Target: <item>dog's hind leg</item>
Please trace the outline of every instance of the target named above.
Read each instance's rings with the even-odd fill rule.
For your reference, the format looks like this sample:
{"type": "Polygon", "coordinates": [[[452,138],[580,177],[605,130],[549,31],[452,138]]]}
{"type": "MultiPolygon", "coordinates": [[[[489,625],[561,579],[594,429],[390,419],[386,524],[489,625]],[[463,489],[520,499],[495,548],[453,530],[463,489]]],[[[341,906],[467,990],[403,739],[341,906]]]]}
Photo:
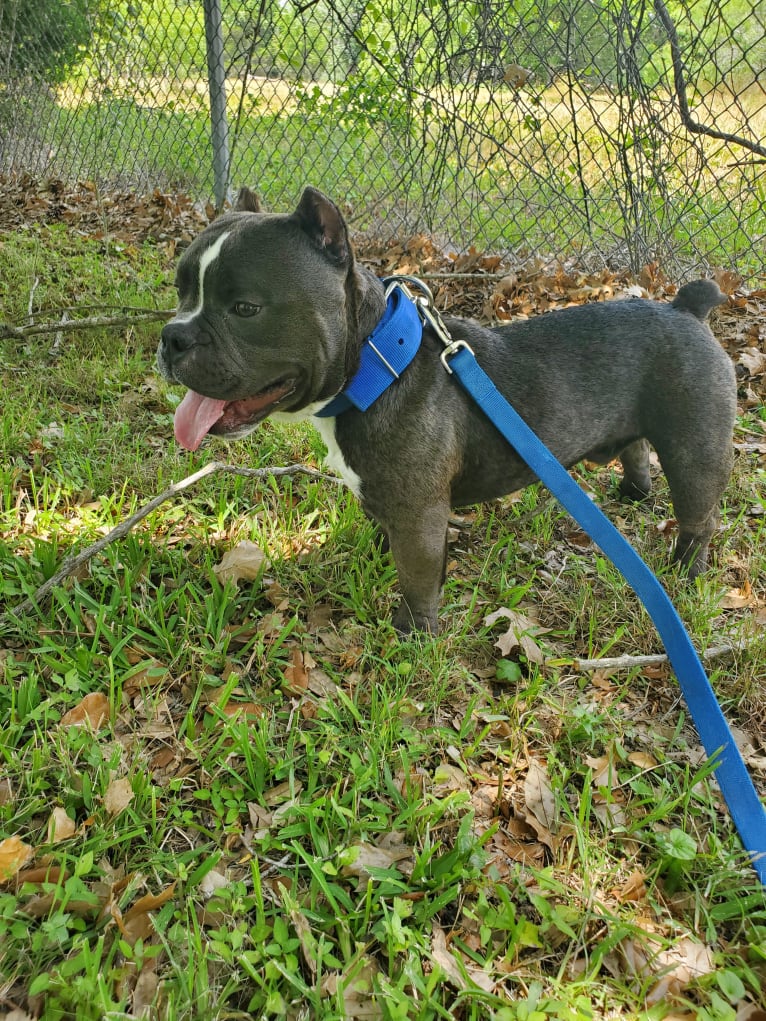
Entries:
{"type": "Polygon", "coordinates": [[[638,439],[622,450],[619,456],[624,472],[619,488],[621,497],[628,500],[638,501],[646,499],[651,491],[651,480],[649,468],[650,462],[650,448],[648,442],[644,439],[638,439]]]}
{"type": "Polygon", "coordinates": [[[733,461],[733,451],[728,437],[717,442],[715,437],[699,436],[685,444],[674,443],[668,450],[657,449],[660,461],[667,478],[678,525],[678,537],[674,552],[674,560],[680,564],[692,580],[707,567],[709,543],[719,523],[719,505],[729,480],[733,461]]]}

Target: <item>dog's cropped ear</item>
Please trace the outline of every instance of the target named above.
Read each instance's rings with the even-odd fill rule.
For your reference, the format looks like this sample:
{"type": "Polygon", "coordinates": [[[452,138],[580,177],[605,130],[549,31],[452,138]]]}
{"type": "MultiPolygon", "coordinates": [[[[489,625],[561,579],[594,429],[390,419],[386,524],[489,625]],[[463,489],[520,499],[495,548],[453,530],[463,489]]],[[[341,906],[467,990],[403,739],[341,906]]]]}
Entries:
{"type": "Polygon", "coordinates": [[[261,207],[258,196],[247,187],[243,186],[240,190],[234,204],[233,209],[236,211],[261,212],[261,207]]]}
{"type": "Polygon", "coordinates": [[[350,248],[347,229],[343,216],[339,209],[329,198],[313,187],[306,187],[303,192],[299,204],[292,217],[317,247],[334,262],[340,265],[348,261],[350,254],[350,248]]]}

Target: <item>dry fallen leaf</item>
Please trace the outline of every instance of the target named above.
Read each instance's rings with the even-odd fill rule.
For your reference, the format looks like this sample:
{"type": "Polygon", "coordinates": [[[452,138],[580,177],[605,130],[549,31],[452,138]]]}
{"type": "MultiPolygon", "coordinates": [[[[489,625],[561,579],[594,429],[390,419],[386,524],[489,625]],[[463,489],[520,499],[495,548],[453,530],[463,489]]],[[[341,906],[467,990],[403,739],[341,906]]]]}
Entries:
{"type": "Polygon", "coordinates": [[[443,797],[453,792],[469,790],[471,785],[465,773],[459,766],[449,763],[441,763],[436,768],[433,775],[434,793],[438,796],[443,797]]]}
{"type": "Polygon", "coordinates": [[[60,725],[65,727],[76,726],[90,726],[94,731],[99,729],[107,723],[109,718],[109,700],[101,693],[92,693],[85,696],[78,705],[63,716],[60,725]]]}
{"type": "Polygon", "coordinates": [[[490,994],[495,986],[494,980],[482,969],[467,959],[459,958],[448,948],[445,931],[434,923],[432,931],[432,939],[430,957],[444,972],[448,980],[459,990],[464,990],[475,986],[490,994]]]}
{"type": "Polygon", "coordinates": [[[654,975],[660,976],[648,992],[646,999],[649,1005],[657,1004],[669,997],[678,996],[691,981],[713,971],[715,967],[712,949],[687,937],[678,938],[671,947],[664,948],[653,938],[648,935],[645,939],[625,940],[620,944],[620,949],[629,972],[643,980],[654,975]]]}
{"type": "Polygon", "coordinates": [[[26,883],[38,885],[44,883],[58,884],[67,879],[69,875],[66,869],[48,863],[47,865],[37,866],[22,870],[18,873],[16,878],[18,883],[26,883]]]}
{"type": "Polygon", "coordinates": [[[151,1007],[155,1000],[159,983],[159,976],[145,965],[141,970],[136,980],[132,995],[132,1015],[138,1018],[151,1016],[151,1007]]]}
{"type": "Polygon", "coordinates": [[[737,1008],[736,1021],[766,1021],[766,1011],[753,1002],[742,1001],[737,1008]]]}
{"type": "Polygon", "coordinates": [[[230,879],[225,875],[215,869],[213,869],[205,875],[200,882],[198,889],[206,899],[211,898],[217,890],[224,888],[230,885],[230,879]]]}
{"type": "Polygon", "coordinates": [[[501,619],[508,619],[509,623],[507,631],[495,642],[495,646],[500,649],[503,656],[507,656],[517,649],[521,651],[529,661],[540,664],[544,663],[544,656],[538,644],[532,636],[544,633],[547,629],[542,628],[528,617],[522,613],[503,607],[485,617],[483,622],[487,626],[491,626],[501,619]]]}
{"type": "Polygon", "coordinates": [[[617,900],[622,903],[629,902],[636,902],[644,900],[647,894],[646,877],[645,873],[639,870],[634,870],[628,877],[615,893],[617,900]]]}
{"type": "Polygon", "coordinates": [[[322,979],[320,988],[324,995],[335,998],[340,989],[343,996],[344,1017],[351,1019],[379,1019],[383,1017],[383,1009],[375,999],[374,980],[379,971],[379,967],[373,958],[364,956],[358,958],[346,973],[328,972],[322,979]]]}
{"type": "Polygon", "coordinates": [[[720,268],[716,268],[712,274],[713,278],[718,284],[723,293],[729,295],[736,291],[743,282],[743,278],[737,273],[731,270],[720,268]]]}
{"type": "MultiPolygon", "coordinates": [[[[253,719],[262,717],[264,714],[264,709],[263,705],[249,701],[230,701],[224,706],[218,706],[215,708],[229,718],[236,717],[240,717],[243,719],[253,719]]],[[[214,712],[212,705],[206,707],[208,712],[214,712]]]]}
{"type": "Polygon", "coordinates": [[[766,354],[755,347],[749,347],[740,353],[739,362],[747,368],[751,376],[759,375],[766,372],[766,354]]]}
{"type": "Polygon", "coordinates": [[[126,778],[120,778],[111,782],[105,793],[103,801],[104,807],[111,816],[115,816],[126,808],[134,796],[130,781],[126,778]]]}
{"type": "Polygon", "coordinates": [[[268,568],[269,562],[264,552],[254,543],[249,540],[242,540],[233,548],[225,553],[220,563],[212,568],[222,585],[231,582],[236,588],[241,580],[254,581],[259,577],[264,569],[268,568]]]}
{"type": "Polygon", "coordinates": [[[684,937],[671,948],[659,954],[656,963],[661,964],[663,975],[647,994],[647,1003],[651,1005],[657,1004],[672,996],[677,995],[694,980],[715,970],[712,950],[708,947],[684,937]]]}
{"type": "Polygon", "coordinates": [[[34,853],[33,848],[25,843],[17,836],[12,836],[0,841],[0,883],[4,882],[11,878],[30,860],[34,853]]]}
{"type": "Polygon", "coordinates": [[[52,812],[48,822],[48,834],[47,839],[50,844],[65,840],[74,835],[76,831],[76,825],[63,807],[55,807],[52,812]]]}
{"type": "Polygon", "coordinates": [[[290,662],[284,672],[284,679],[283,688],[288,694],[299,697],[305,694],[308,687],[310,666],[313,662],[310,657],[306,658],[307,654],[304,654],[295,646],[291,651],[290,662]]]}
{"type": "Polygon", "coordinates": [[[370,869],[388,869],[395,867],[406,874],[411,871],[411,865],[414,855],[411,847],[391,842],[385,847],[382,842],[377,845],[362,842],[349,848],[348,852],[355,852],[353,860],[343,866],[342,873],[347,876],[351,875],[359,877],[365,885],[371,874],[370,869]]]}
{"type": "Polygon", "coordinates": [[[502,857],[525,865],[539,867],[545,856],[545,846],[540,842],[534,839],[535,833],[534,829],[530,827],[530,837],[523,840],[499,830],[493,836],[489,846],[494,853],[492,859],[493,865],[497,868],[502,868],[502,857]]]}
{"type": "Polygon", "coordinates": [[[550,832],[554,833],[557,828],[557,815],[555,799],[545,767],[538,760],[531,759],[524,783],[524,795],[526,807],[538,822],[550,832]]]}
{"type": "Polygon", "coordinates": [[[740,588],[731,588],[721,599],[719,605],[725,609],[733,609],[742,608],[757,604],[757,597],[752,588],[750,581],[747,578],[740,588]]]}
{"type": "Polygon", "coordinates": [[[173,897],[175,890],[175,881],[158,894],[147,893],[138,898],[124,914],[124,920],[128,921],[141,914],[157,910],[173,897]]]}
{"type": "Polygon", "coordinates": [[[297,900],[292,897],[286,886],[278,883],[278,887],[284,907],[299,941],[303,960],[311,975],[312,980],[316,980],[317,966],[317,946],[310,922],[302,910],[297,900]]]}
{"type": "Polygon", "coordinates": [[[151,894],[142,895],[123,915],[115,901],[111,903],[109,910],[122,935],[132,947],[140,939],[145,942],[154,934],[154,927],[150,912],[156,911],[173,896],[175,889],[175,882],[157,895],[151,894]]]}
{"type": "Polygon", "coordinates": [[[628,761],[640,769],[651,769],[657,766],[658,764],[657,760],[650,754],[643,751],[636,751],[628,754],[628,761]]]}
{"type": "Polygon", "coordinates": [[[591,784],[596,788],[600,788],[604,787],[611,788],[618,780],[616,768],[612,755],[609,754],[598,757],[585,756],[585,763],[593,772],[591,784]]]}

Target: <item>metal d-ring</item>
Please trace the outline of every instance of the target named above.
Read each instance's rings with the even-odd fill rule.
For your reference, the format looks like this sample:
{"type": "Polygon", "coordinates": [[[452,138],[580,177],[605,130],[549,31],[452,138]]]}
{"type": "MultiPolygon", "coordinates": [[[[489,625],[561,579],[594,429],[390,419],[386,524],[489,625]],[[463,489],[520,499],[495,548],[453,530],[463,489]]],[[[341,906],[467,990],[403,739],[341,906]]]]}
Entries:
{"type": "Polygon", "coordinates": [[[448,360],[454,356],[460,349],[464,349],[468,351],[473,355],[474,353],[471,347],[465,341],[459,340],[453,341],[441,352],[440,359],[444,368],[449,374],[453,374],[453,370],[450,366],[448,360]]]}
{"type": "Polygon", "coordinates": [[[405,274],[400,274],[383,278],[383,282],[385,286],[385,295],[386,300],[395,288],[399,287],[410,300],[418,301],[410,288],[410,286],[421,292],[429,304],[433,302],[433,295],[429,287],[425,282],[414,276],[405,274]]]}

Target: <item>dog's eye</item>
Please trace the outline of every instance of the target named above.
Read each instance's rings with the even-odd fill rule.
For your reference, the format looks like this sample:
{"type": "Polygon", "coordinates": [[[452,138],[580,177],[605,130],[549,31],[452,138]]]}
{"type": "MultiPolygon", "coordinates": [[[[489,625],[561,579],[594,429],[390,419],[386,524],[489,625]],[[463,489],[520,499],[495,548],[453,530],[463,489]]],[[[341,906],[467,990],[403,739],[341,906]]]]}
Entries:
{"type": "Polygon", "coordinates": [[[248,302],[237,302],[234,306],[234,311],[237,316],[244,317],[251,317],[257,314],[261,310],[261,306],[248,302]]]}

